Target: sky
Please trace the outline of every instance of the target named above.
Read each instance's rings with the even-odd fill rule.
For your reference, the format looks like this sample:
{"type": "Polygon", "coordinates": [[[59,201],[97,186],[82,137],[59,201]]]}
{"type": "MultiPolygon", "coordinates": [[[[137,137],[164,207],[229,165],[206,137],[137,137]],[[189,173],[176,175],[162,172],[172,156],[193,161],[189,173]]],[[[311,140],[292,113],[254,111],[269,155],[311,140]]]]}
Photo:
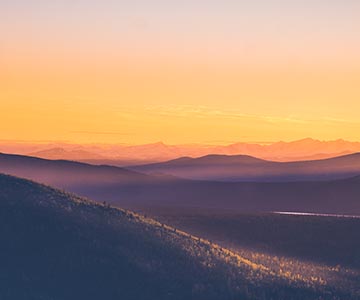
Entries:
{"type": "Polygon", "coordinates": [[[255,0],[249,1],[231,0],[166,0],[61,0],[0,0],[0,139],[5,140],[90,142],[139,144],[160,141],[173,144],[188,143],[207,143],[220,144],[241,141],[264,141],[293,140],[303,138],[360,140],[360,0],[255,0]]]}

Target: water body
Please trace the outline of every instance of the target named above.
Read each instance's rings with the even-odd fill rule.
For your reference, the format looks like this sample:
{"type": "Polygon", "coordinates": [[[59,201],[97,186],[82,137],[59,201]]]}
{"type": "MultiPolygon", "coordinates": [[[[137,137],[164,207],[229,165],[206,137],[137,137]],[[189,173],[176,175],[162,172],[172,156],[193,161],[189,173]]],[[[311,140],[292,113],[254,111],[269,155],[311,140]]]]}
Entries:
{"type": "Polygon", "coordinates": [[[304,216],[313,216],[328,217],[345,218],[360,218],[360,216],[356,215],[350,215],[332,214],[327,214],[315,213],[297,212],[280,212],[276,211],[272,213],[286,215],[304,216]]]}

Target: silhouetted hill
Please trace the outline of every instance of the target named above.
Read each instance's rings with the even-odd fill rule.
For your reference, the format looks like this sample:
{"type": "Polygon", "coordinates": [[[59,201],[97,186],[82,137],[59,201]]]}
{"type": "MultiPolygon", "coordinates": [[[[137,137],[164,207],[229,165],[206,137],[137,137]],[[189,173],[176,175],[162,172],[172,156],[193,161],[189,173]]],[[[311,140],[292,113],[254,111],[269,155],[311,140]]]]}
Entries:
{"type": "Polygon", "coordinates": [[[226,165],[239,164],[260,164],[268,162],[268,161],[256,158],[251,156],[245,155],[236,155],[232,156],[224,155],[211,154],[209,155],[197,158],[184,157],[169,161],[155,164],[149,164],[155,166],[164,166],[162,165],[171,166],[196,165],[203,166],[222,165],[222,164],[226,165]]]}
{"type": "Polygon", "coordinates": [[[346,281],[340,281],[335,285],[325,282],[321,277],[279,272],[275,273],[264,267],[223,248],[130,212],[95,203],[36,183],[8,176],[0,175],[0,232],[2,240],[0,251],[1,278],[0,283],[0,299],[125,299],[246,299],[356,299],[356,292],[346,285],[346,281]]]}
{"type": "Polygon", "coordinates": [[[241,212],[255,212],[286,211],[360,215],[360,177],[346,179],[327,181],[301,182],[279,182],[275,183],[261,182],[219,182],[184,180],[167,176],[149,176],[117,167],[101,166],[94,166],[75,162],[46,160],[34,158],[1,154],[0,159],[0,172],[31,179],[73,192],[100,201],[106,200],[115,205],[131,209],[146,211],[156,213],[168,207],[190,210],[194,208],[241,212]]]}
{"type": "Polygon", "coordinates": [[[7,154],[0,153],[0,172],[30,179],[63,188],[70,188],[82,185],[101,185],[103,186],[108,184],[123,183],[131,184],[132,183],[138,183],[151,180],[151,177],[143,174],[118,167],[108,166],[104,165],[100,166],[72,161],[60,160],[49,160],[27,156],[7,154]]]}
{"type": "Polygon", "coordinates": [[[210,155],[198,158],[194,158],[178,159],[162,163],[151,164],[139,166],[132,166],[131,169],[150,174],[155,173],[162,173],[190,179],[201,180],[232,181],[265,181],[269,182],[282,181],[300,181],[323,180],[337,179],[349,177],[360,174],[360,153],[356,153],[339,157],[319,160],[288,162],[277,162],[258,159],[250,156],[240,155],[233,156],[219,155],[210,155]]]}

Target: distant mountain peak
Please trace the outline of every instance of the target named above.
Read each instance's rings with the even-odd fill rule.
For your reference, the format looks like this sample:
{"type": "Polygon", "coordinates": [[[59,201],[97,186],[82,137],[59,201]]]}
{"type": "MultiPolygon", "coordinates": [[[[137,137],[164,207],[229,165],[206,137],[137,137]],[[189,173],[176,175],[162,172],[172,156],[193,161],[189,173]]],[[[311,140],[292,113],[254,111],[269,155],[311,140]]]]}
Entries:
{"type": "Polygon", "coordinates": [[[68,150],[64,148],[60,147],[53,147],[55,148],[51,148],[35,152],[30,153],[27,155],[48,159],[58,159],[73,160],[94,159],[103,159],[104,157],[102,155],[88,151],[80,149],[70,149],[68,150]]]}
{"type": "Polygon", "coordinates": [[[312,137],[308,137],[301,139],[294,142],[319,142],[319,140],[311,138],[312,137]]]}
{"type": "Polygon", "coordinates": [[[233,160],[239,161],[243,161],[241,162],[248,161],[265,161],[263,160],[249,155],[244,154],[234,155],[216,154],[210,154],[195,159],[200,160],[230,160],[235,161],[233,160]]]}
{"type": "Polygon", "coordinates": [[[321,140],[310,137],[306,137],[301,139],[290,141],[280,141],[266,144],[241,142],[225,145],[180,144],[170,145],[162,141],[152,143],[136,145],[114,145],[107,147],[99,145],[54,144],[38,145],[33,145],[27,149],[25,145],[13,147],[0,144],[0,150],[6,153],[15,153],[40,157],[50,159],[59,159],[85,161],[106,164],[112,164],[123,166],[134,165],[133,162],[146,163],[151,163],[162,162],[184,157],[191,157],[196,158],[213,154],[218,155],[246,155],[266,160],[281,161],[287,161],[321,159],[333,157],[356,152],[360,152],[360,142],[353,142],[347,141],[341,138],[334,140],[321,140]],[[15,147],[20,147],[17,151],[15,147]]]}

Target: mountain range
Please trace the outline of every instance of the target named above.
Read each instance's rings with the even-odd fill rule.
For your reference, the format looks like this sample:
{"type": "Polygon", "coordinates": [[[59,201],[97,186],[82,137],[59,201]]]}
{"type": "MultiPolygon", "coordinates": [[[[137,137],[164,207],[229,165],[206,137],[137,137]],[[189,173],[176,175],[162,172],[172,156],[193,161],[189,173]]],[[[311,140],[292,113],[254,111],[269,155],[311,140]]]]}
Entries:
{"type": "Polygon", "coordinates": [[[195,158],[212,154],[227,155],[247,155],[257,157],[262,159],[278,161],[292,161],[322,159],[358,152],[360,152],[360,143],[346,141],[341,139],[332,141],[322,141],[309,138],[299,140],[290,142],[283,141],[271,143],[245,143],[243,142],[224,145],[190,144],[180,145],[170,145],[160,142],[142,145],[110,144],[92,144],[48,143],[0,142],[0,151],[10,153],[34,156],[49,159],[56,159],[75,160],[92,163],[101,164],[110,164],[120,166],[144,164],[157,162],[161,162],[186,156],[195,158]]]}
{"type": "Polygon", "coordinates": [[[161,163],[158,163],[129,167],[133,170],[149,174],[165,174],[194,180],[233,181],[275,182],[296,181],[329,180],[346,178],[360,174],[360,152],[348,155],[326,159],[290,162],[277,162],[264,160],[249,156],[243,155],[236,155],[232,156],[222,155],[209,155],[198,158],[185,157],[161,163]]]}
{"type": "MultiPolygon", "coordinates": [[[[290,182],[230,182],[200,181],[177,178],[169,175],[148,175],[118,167],[108,166],[98,166],[76,162],[48,160],[18,155],[0,154],[0,172],[27,178],[88,197],[101,202],[105,201],[121,207],[142,211],[156,215],[161,213],[170,208],[190,211],[196,208],[219,211],[250,212],[288,211],[360,215],[360,176],[348,178],[333,180],[313,180],[290,182]]],[[[252,158],[251,160],[257,163],[258,159],[252,158]]],[[[351,158],[357,158],[354,154],[351,158]]],[[[342,159],[348,159],[347,155],[342,159]]]]}

